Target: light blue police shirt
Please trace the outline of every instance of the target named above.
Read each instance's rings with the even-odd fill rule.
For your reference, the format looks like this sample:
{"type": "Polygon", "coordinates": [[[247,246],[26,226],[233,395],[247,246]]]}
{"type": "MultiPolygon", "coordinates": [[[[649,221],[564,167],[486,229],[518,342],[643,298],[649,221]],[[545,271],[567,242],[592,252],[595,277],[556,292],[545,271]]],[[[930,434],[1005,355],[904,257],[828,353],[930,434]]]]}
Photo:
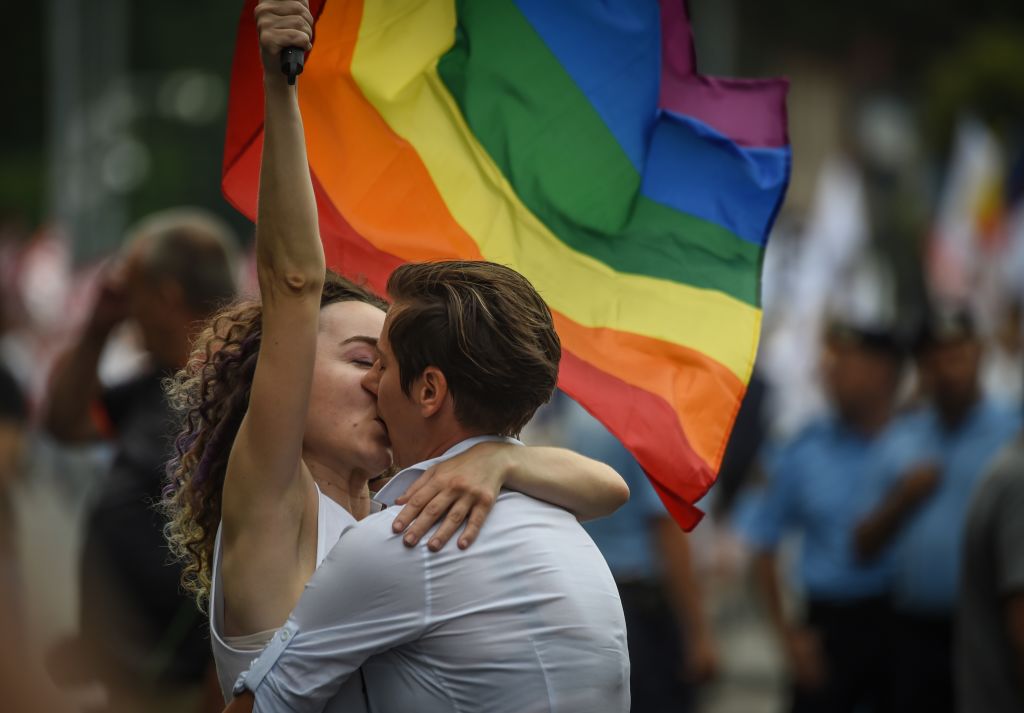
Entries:
{"type": "Polygon", "coordinates": [[[963,423],[953,431],[947,431],[933,408],[924,409],[900,420],[892,427],[864,490],[860,510],[867,512],[877,507],[896,484],[913,468],[924,463],[936,463],[941,469],[941,481],[937,488],[920,506],[897,535],[890,548],[893,569],[892,596],[896,609],[919,614],[949,614],[954,606],[961,566],[962,539],[968,505],[978,480],[998,453],[1021,428],[1019,410],[982,399],[972,410],[963,423]]]}
{"type": "Polygon", "coordinates": [[[827,417],[813,423],[791,440],[781,445],[766,464],[770,480],[743,534],[760,551],[774,550],[788,532],[802,535],[798,577],[809,597],[834,601],[848,601],[884,595],[887,588],[887,568],[884,559],[865,566],[857,561],[852,544],[857,515],[854,505],[857,492],[864,487],[874,448],[884,437],[884,433],[869,439],[845,426],[836,417],[827,417]]]}
{"type": "Polygon", "coordinates": [[[618,472],[630,488],[630,497],[627,503],[610,516],[584,523],[584,528],[598,546],[617,581],[649,580],[659,579],[662,573],[661,561],[657,554],[657,543],[653,536],[652,523],[655,519],[670,517],[639,464],[624,446],[600,423],[573,400],[564,397],[560,402],[565,447],[593,459],[605,463],[618,472]]]}

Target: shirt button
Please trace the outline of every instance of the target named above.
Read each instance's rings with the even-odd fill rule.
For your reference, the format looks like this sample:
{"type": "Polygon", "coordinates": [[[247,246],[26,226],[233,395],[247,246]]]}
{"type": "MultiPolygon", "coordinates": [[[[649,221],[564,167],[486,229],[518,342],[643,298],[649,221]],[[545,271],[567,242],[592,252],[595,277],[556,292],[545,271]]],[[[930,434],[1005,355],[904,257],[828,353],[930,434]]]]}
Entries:
{"type": "Polygon", "coordinates": [[[280,638],[283,642],[288,640],[290,636],[289,632],[286,630],[281,632],[280,638]]]}

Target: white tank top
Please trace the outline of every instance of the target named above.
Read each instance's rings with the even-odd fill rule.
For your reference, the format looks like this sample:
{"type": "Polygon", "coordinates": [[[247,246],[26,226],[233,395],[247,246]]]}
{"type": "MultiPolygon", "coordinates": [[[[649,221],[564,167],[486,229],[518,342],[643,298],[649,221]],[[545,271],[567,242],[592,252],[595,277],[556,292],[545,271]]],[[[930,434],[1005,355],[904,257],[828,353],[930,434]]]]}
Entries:
{"type": "MultiPolygon", "coordinates": [[[[227,643],[223,634],[223,601],[220,564],[221,554],[221,532],[218,526],[214,549],[209,607],[212,651],[216,665],[219,683],[226,703],[230,702],[233,687],[239,676],[259,654],[259,650],[251,651],[237,649],[227,643]]],[[[317,489],[319,505],[318,512],[316,567],[319,567],[344,530],[356,522],[351,514],[317,489]]],[[[325,712],[363,713],[367,710],[362,691],[361,677],[352,676],[325,708],[325,712]]],[[[268,632],[268,637],[275,632],[268,632]]]]}

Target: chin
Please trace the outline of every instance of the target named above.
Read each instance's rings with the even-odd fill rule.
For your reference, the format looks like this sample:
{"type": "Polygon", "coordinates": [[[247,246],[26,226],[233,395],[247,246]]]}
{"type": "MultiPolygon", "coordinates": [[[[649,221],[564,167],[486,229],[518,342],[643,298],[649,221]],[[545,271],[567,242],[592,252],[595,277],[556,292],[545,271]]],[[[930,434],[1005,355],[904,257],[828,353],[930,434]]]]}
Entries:
{"type": "Polygon", "coordinates": [[[381,450],[376,450],[372,453],[368,453],[366,458],[367,468],[367,472],[380,474],[390,472],[392,465],[391,449],[386,448],[381,450]]]}

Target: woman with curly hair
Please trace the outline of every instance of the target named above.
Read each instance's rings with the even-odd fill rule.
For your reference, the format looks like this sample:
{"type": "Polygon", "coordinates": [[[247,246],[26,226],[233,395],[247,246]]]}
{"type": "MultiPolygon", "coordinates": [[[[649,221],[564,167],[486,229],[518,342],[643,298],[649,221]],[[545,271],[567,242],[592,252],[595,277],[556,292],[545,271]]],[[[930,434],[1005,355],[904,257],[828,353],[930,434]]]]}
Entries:
{"type": "MultiPolygon", "coordinates": [[[[367,291],[326,270],[296,93],[279,70],[282,47],[310,48],[313,21],[304,3],[275,0],[255,8],[264,67],[265,123],[256,235],[257,264],[261,300],[236,303],[213,317],[197,341],[189,363],[168,388],[184,422],[164,499],[171,550],[185,562],[183,585],[209,607],[214,654],[225,700],[237,676],[286,620],[306,584],[344,528],[371,512],[368,482],[390,468],[389,435],[377,415],[375,397],[360,384],[374,362],[387,304],[367,291]]],[[[406,507],[396,520],[396,532],[408,528],[403,541],[411,546],[443,516],[444,520],[428,544],[438,550],[465,521],[459,547],[470,546],[500,488],[506,486],[562,506],[585,518],[610,513],[629,497],[624,482],[607,466],[560,449],[518,448],[488,442],[428,472],[405,494],[406,507]],[[478,478],[459,474],[497,472],[487,487],[477,485],[478,478]]],[[[365,709],[359,684],[345,687],[335,701],[345,711],[365,709]]]]}

